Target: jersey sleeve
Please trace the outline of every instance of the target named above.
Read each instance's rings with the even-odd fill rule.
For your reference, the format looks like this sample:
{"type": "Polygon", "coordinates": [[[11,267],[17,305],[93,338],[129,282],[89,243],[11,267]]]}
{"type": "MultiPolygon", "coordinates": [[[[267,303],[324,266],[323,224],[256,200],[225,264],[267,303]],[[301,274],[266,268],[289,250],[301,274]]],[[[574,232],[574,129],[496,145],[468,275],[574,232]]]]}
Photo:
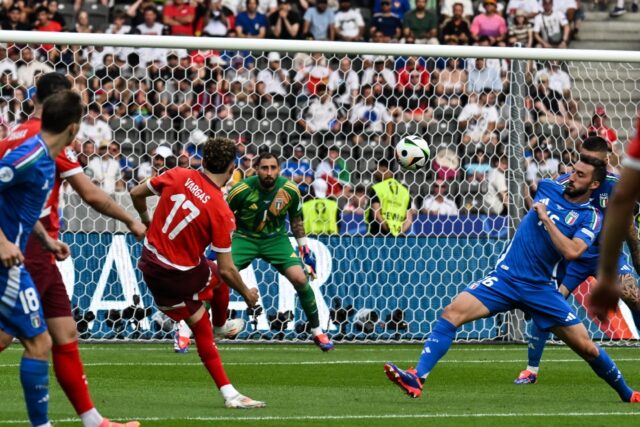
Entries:
{"type": "Polygon", "coordinates": [[[584,218],[578,231],[574,234],[573,239],[578,238],[582,240],[586,243],[588,247],[592,245],[595,241],[601,229],[602,223],[602,216],[601,212],[597,209],[593,208],[588,213],[584,215],[584,218]]]}
{"type": "Polygon", "coordinates": [[[56,159],[56,170],[61,179],[65,179],[72,176],[83,172],[82,167],[77,160],[76,155],[73,149],[68,147],[60,153],[56,159]]]}
{"type": "Polygon", "coordinates": [[[246,183],[241,181],[232,188],[227,195],[226,201],[229,207],[232,212],[237,212],[244,197],[244,193],[250,189],[246,183]]]}
{"type": "Polygon", "coordinates": [[[556,178],[556,182],[560,184],[564,185],[568,184],[571,174],[567,173],[556,178]]]}
{"type": "Polygon", "coordinates": [[[22,149],[21,147],[10,152],[0,159],[0,193],[20,183],[28,182],[33,173],[32,168],[33,162],[29,162],[29,158],[39,153],[35,153],[30,156],[28,150],[22,149]]]}
{"type": "Polygon", "coordinates": [[[301,216],[302,214],[302,197],[298,188],[293,182],[289,181],[284,185],[285,192],[286,191],[290,194],[291,200],[288,209],[289,219],[301,216]]]}
{"type": "Polygon", "coordinates": [[[228,209],[216,209],[214,216],[214,227],[213,238],[211,244],[212,251],[219,253],[231,252],[232,236],[233,232],[235,229],[235,219],[233,213],[228,209]]]}
{"type": "Polygon", "coordinates": [[[180,174],[180,169],[177,168],[166,171],[158,176],[156,176],[147,181],[147,187],[156,195],[161,195],[163,188],[173,183],[176,178],[176,176],[180,174]]]}

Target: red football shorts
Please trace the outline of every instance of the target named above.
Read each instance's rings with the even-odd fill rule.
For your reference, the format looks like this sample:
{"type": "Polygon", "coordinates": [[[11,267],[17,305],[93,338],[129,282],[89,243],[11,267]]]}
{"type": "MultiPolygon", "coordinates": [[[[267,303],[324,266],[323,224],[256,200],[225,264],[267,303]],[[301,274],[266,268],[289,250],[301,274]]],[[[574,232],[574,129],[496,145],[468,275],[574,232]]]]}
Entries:
{"type": "Polygon", "coordinates": [[[222,283],[218,270],[217,265],[203,256],[200,263],[195,267],[186,271],[174,269],[159,261],[155,255],[143,246],[141,257],[138,266],[142,273],[145,281],[154,298],[157,307],[170,318],[176,321],[185,320],[197,312],[202,305],[202,301],[212,300],[214,290],[222,283]]]}

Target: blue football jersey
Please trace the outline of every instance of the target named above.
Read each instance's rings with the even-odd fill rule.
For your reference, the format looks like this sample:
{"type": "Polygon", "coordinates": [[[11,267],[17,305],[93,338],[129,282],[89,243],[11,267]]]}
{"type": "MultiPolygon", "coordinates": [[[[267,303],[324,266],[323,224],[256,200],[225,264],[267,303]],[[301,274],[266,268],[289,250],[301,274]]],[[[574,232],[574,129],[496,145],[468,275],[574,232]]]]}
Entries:
{"type": "MultiPolygon", "coordinates": [[[[551,283],[554,271],[563,258],[561,254],[556,248],[535,211],[531,209],[524,217],[513,239],[498,260],[496,267],[496,274],[519,282],[538,284],[551,283]]],[[[593,243],[601,228],[601,213],[588,202],[581,204],[571,203],[563,197],[564,186],[555,181],[546,179],[539,183],[535,201],[546,204],[548,215],[564,236],[571,238],[580,238],[590,247],[593,243]]]]}
{"type": "Polygon", "coordinates": [[[55,160],[50,157],[48,148],[42,139],[40,135],[36,135],[14,150],[7,153],[0,161],[0,226],[8,239],[18,245],[21,251],[25,251],[26,243],[34,225],[40,216],[43,207],[54,184],[55,174],[55,160]]]}

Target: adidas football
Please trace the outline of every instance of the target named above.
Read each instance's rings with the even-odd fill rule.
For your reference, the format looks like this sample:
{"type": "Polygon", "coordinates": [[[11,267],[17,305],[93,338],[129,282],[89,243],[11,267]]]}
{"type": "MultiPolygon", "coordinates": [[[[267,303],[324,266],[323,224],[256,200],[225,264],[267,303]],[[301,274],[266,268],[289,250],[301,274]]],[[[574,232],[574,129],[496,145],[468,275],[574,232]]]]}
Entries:
{"type": "Polygon", "coordinates": [[[395,150],[396,159],[401,166],[409,170],[416,170],[425,166],[429,160],[430,154],[430,150],[426,141],[422,138],[415,135],[411,135],[402,138],[398,143],[395,150]]]}

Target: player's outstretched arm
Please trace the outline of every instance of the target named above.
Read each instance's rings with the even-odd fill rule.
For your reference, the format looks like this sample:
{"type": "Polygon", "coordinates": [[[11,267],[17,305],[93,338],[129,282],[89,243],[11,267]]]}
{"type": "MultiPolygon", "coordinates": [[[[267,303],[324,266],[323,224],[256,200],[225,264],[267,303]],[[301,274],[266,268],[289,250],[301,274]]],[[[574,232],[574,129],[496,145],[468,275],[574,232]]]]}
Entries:
{"type": "Polygon", "coordinates": [[[566,260],[571,261],[580,257],[588,247],[587,243],[583,240],[579,238],[574,238],[572,239],[564,235],[553,222],[547,214],[546,206],[542,203],[535,203],[533,207],[546,230],[547,230],[554,245],[566,260]]]}
{"type": "Polygon", "coordinates": [[[79,194],[81,198],[89,204],[93,208],[100,213],[123,222],[135,237],[138,241],[143,239],[146,231],[146,226],[142,223],[134,218],[124,209],[115,202],[110,196],[97,186],[83,173],[79,173],[68,177],[67,180],[75,191],[79,194]]]}
{"type": "Polygon", "coordinates": [[[54,254],[56,260],[61,261],[65,260],[70,255],[70,251],[68,245],[61,241],[51,238],[42,224],[38,219],[34,225],[32,232],[33,235],[36,236],[46,250],[54,254]]]}
{"type": "Polygon", "coordinates": [[[250,308],[255,306],[258,301],[258,292],[256,288],[248,288],[242,279],[233,261],[231,252],[216,252],[218,267],[219,272],[225,283],[240,294],[250,308]]]}
{"type": "Polygon", "coordinates": [[[144,182],[131,189],[130,194],[132,201],[134,207],[138,213],[141,221],[144,225],[148,227],[150,223],[150,219],[146,202],[146,198],[155,194],[152,191],[148,186],[146,182],[144,182]]]}

